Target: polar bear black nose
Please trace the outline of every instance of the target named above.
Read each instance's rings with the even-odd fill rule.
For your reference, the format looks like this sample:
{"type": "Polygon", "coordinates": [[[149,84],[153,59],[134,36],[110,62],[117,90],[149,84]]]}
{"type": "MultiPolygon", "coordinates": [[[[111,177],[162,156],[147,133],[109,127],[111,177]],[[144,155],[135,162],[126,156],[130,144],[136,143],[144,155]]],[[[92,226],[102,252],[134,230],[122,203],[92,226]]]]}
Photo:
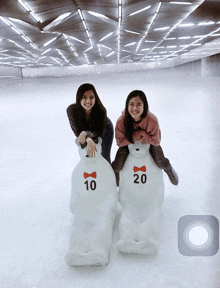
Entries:
{"type": "Polygon", "coordinates": [[[137,148],[136,147],[136,151],[139,151],[141,149],[137,148]]]}

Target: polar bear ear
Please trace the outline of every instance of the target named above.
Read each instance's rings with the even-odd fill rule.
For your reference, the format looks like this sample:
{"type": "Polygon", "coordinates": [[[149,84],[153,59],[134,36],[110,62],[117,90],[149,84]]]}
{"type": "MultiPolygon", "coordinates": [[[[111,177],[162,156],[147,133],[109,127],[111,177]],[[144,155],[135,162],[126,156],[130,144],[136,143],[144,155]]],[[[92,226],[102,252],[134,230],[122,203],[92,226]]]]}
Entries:
{"type": "Polygon", "coordinates": [[[129,152],[131,153],[133,149],[134,145],[134,143],[133,145],[132,143],[128,145],[129,152]]]}
{"type": "Polygon", "coordinates": [[[75,143],[78,147],[79,145],[78,140],[78,136],[75,140],[75,143]]]}

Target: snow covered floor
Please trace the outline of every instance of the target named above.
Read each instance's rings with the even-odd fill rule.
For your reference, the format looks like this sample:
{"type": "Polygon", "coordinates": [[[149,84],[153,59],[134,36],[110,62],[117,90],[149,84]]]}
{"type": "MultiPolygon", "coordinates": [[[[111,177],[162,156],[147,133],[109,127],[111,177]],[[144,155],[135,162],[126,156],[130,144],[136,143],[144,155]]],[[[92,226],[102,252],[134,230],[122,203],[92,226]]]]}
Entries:
{"type": "MultiPolygon", "coordinates": [[[[178,220],[185,215],[213,215],[220,219],[219,198],[220,172],[220,78],[208,78],[178,77],[159,74],[145,75],[143,71],[130,74],[82,76],[63,78],[44,78],[16,80],[0,80],[0,132],[1,138],[0,189],[0,288],[88,288],[107,287],[186,288],[220,288],[220,265],[219,252],[213,256],[182,256],[178,250],[178,220]],[[109,266],[103,267],[69,268],[63,259],[68,249],[71,220],[71,215],[68,208],[70,195],[70,178],[72,170],[79,158],[74,141],[75,137],[70,128],[66,114],[66,107],[75,101],[76,88],[84,82],[89,82],[94,84],[114,124],[124,108],[125,99],[131,90],[142,89],[147,95],[151,111],[158,117],[162,133],[162,146],[166,155],[178,173],[180,180],[178,187],[174,186],[169,182],[168,177],[164,175],[166,193],[162,221],[162,232],[159,254],[154,258],[135,256],[126,256],[118,253],[115,246],[117,238],[117,221],[109,266]]],[[[112,149],[112,159],[117,149],[114,141],[112,149]]]]}

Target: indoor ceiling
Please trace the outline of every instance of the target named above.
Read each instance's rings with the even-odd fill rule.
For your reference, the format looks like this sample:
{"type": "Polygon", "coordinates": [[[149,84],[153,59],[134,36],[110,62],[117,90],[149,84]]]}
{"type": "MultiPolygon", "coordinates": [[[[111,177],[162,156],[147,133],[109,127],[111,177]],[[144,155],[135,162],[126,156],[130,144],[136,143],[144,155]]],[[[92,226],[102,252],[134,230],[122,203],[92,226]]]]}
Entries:
{"type": "Polygon", "coordinates": [[[165,61],[178,57],[186,58],[189,62],[191,57],[203,58],[220,52],[220,0],[178,0],[147,0],[143,1],[137,0],[55,0],[0,0],[0,65],[10,67],[49,67],[74,66],[125,63],[142,63],[154,61],[165,61]]]}

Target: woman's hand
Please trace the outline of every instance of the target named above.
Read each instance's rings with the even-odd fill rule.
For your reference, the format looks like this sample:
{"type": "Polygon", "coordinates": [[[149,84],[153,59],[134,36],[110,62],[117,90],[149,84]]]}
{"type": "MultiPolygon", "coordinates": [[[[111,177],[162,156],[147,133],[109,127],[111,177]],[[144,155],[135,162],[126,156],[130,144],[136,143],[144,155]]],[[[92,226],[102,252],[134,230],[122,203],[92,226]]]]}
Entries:
{"type": "Polygon", "coordinates": [[[87,132],[86,131],[82,131],[79,136],[78,139],[78,144],[80,145],[85,143],[86,141],[87,132]]]}
{"type": "Polygon", "coordinates": [[[90,157],[95,157],[95,152],[97,151],[96,146],[96,145],[92,139],[91,138],[87,138],[87,155],[90,157]]]}
{"type": "Polygon", "coordinates": [[[144,131],[139,131],[141,130],[137,131],[134,131],[132,136],[134,136],[132,138],[134,142],[143,142],[143,138],[144,136],[142,132],[144,131]]]}
{"type": "Polygon", "coordinates": [[[139,130],[141,131],[135,131],[133,134],[133,138],[132,138],[134,142],[139,142],[145,144],[147,144],[149,139],[148,140],[147,133],[144,133],[144,131],[139,130]]]}

